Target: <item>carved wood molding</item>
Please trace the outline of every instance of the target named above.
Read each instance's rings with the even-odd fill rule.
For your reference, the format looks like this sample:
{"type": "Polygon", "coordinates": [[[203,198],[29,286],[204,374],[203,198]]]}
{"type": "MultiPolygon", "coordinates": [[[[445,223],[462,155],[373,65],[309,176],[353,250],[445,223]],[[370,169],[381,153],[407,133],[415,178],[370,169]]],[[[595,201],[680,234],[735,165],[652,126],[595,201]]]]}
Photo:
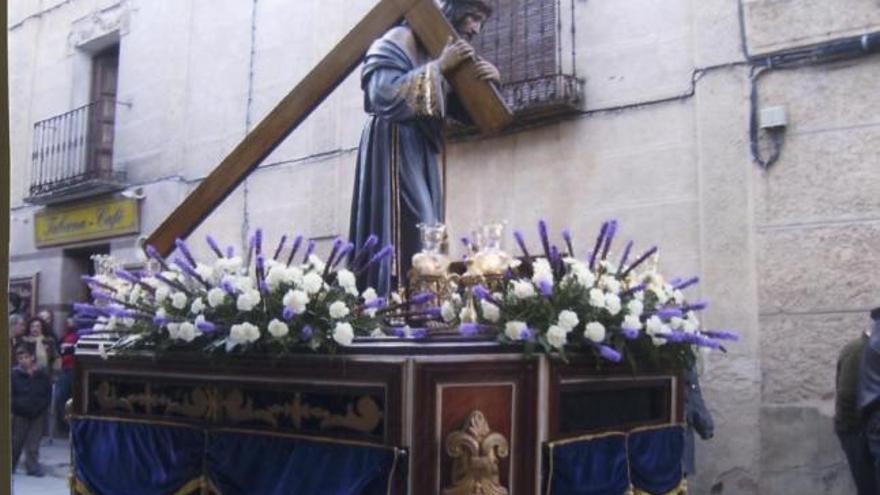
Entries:
{"type": "Polygon", "coordinates": [[[492,432],[483,413],[479,410],[474,410],[469,416],[462,430],[456,431],[447,436],[445,444],[447,454],[453,459],[452,476],[452,487],[443,489],[443,495],[508,495],[508,490],[500,484],[498,460],[509,456],[509,442],[501,433],[492,432]]]}

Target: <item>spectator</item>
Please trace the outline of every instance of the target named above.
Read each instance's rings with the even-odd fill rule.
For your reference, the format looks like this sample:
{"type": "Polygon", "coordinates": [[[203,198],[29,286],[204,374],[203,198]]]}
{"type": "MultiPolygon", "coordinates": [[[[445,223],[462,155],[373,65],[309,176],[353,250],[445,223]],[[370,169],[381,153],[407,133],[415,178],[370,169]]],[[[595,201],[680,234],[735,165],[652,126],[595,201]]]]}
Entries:
{"type": "Polygon", "coordinates": [[[23,342],[23,338],[25,337],[27,329],[24,317],[17,314],[12,314],[9,318],[10,346],[10,364],[14,367],[16,363],[15,356],[15,348],[23,342]]]}
{"type": "Polygon", "coordinates": [[[15,350],[17,365],[12,372],[12,445],[13,449],[12,468],[13,472],[24,449],[26,470],[28,475],[41,477],[45,474],[39,462],[39,448],[47,411],[50,403],[51,386],[48,374],[37,366],[35,353],[31,345],[23,344],[15,350]]]}
{"type": "Polygon", "coordinates": [[[74,356],[75,345],[79,337],[74,318],[67,318],[64,329],[64,333],[61,339],[60,349],[61,361],[61,373],[57,382],[55,390],[55,413],[58,420],[57,424],[62,425],[66,430],[67,424],[65,418],[65,406],[68,399],[70,398],[73,378],[74,356]]]}
{"type": "Polygon", "coordinates": [[[844,452],[859,495],[872,495],[877,494],[873,463],[858,406],[859,371],[866,345],[871,334],[870,329],[844,345],[839,354],[837,364],[834,427],[844,452]]]}
{"type": "Polygon", "coordinates": [[[49,327],[43,319],[38,317],[32,317],[27,324],[28,334],[22,339],[26,342],[33,344],[35,350],[36,362],[37,366],[51,374],[56,364],[57,352],[57,342],[49,327]]]}
{"type": "Polygon", "coordinates": [[[43,308],[38,311],[36,316],[42,319],[46,324],[48,328],[50,334],[57,339],[59,337],[55,332],[54,315],[49,309],[43,308]]]}

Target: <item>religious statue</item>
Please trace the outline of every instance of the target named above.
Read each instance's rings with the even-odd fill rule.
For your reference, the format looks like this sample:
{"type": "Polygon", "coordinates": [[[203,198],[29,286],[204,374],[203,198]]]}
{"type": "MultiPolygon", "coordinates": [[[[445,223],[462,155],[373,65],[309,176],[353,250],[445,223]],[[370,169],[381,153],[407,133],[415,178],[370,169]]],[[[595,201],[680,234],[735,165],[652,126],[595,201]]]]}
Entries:
{"type": "Polygon", "coordinates": [[[489,62],[478,58],[469,42],[478,34],[492,10],[485,0],[442,0],[442,11],[461,37],[457,40],[450,38],[438,58],[431,58],[406,23],[394,27],[373,43],[365,56],[361,79],[365,110],[370,115],[360,140],[352,204],[350,235],[356,251],[363,247],[370,235],[375,233],[381,245],[394,244],[395,256],[375,265],[361,276],[358,285],[374,287],[383,296],[404,283],[413,256],[419,249],[419,224],[433,224],[444,220],[443,186],[437,157],[442,148],[442,125],[447,116],[466,121],[468,117],[453,95],[444,76],[455,70],[466,60],[475,60],[474,69],[479,79],[499,82],[499,71],[489,62]]]}

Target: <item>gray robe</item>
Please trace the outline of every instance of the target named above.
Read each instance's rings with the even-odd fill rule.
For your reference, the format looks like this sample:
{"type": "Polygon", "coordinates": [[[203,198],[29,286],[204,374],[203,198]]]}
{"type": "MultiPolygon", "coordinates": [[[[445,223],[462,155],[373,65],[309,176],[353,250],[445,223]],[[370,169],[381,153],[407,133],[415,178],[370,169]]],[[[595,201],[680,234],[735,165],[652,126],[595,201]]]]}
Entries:
{"type": "Polygon", "coordinates": [[[361,79],[365,111],[370,115],[360,139],[351,212],[350,237],[358,251],[371,233],[379,237],[379,246],[395,244],[395,258],[373,266],[359,277],[359,287],[374,286],[380,295],[385,295],[396,286],[403,284],[413,256],[420,248],[417,223],[444,222],[441,176],[436,158],[442,147],[442,125],[446,110],[446,84],[436,62],[430,60],[416,42],[409,28],[401,26],[393,29],[373,44],[365,56],[361,79]]]}

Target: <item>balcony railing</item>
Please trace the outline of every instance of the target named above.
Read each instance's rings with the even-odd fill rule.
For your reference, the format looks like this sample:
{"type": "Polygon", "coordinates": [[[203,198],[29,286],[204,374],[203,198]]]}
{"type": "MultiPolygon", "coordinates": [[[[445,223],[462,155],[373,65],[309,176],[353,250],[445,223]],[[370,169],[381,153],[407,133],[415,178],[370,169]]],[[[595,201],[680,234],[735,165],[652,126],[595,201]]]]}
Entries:
{"type": "Polygon", "coordinates": [[[33,139],[32,168],[29,202],[37,204],[50,204],[113,191],[124,187],[124,173],[112,170],[113,123],[116,101],[105,97],[70,111],[35,123],[33,139]]]}

